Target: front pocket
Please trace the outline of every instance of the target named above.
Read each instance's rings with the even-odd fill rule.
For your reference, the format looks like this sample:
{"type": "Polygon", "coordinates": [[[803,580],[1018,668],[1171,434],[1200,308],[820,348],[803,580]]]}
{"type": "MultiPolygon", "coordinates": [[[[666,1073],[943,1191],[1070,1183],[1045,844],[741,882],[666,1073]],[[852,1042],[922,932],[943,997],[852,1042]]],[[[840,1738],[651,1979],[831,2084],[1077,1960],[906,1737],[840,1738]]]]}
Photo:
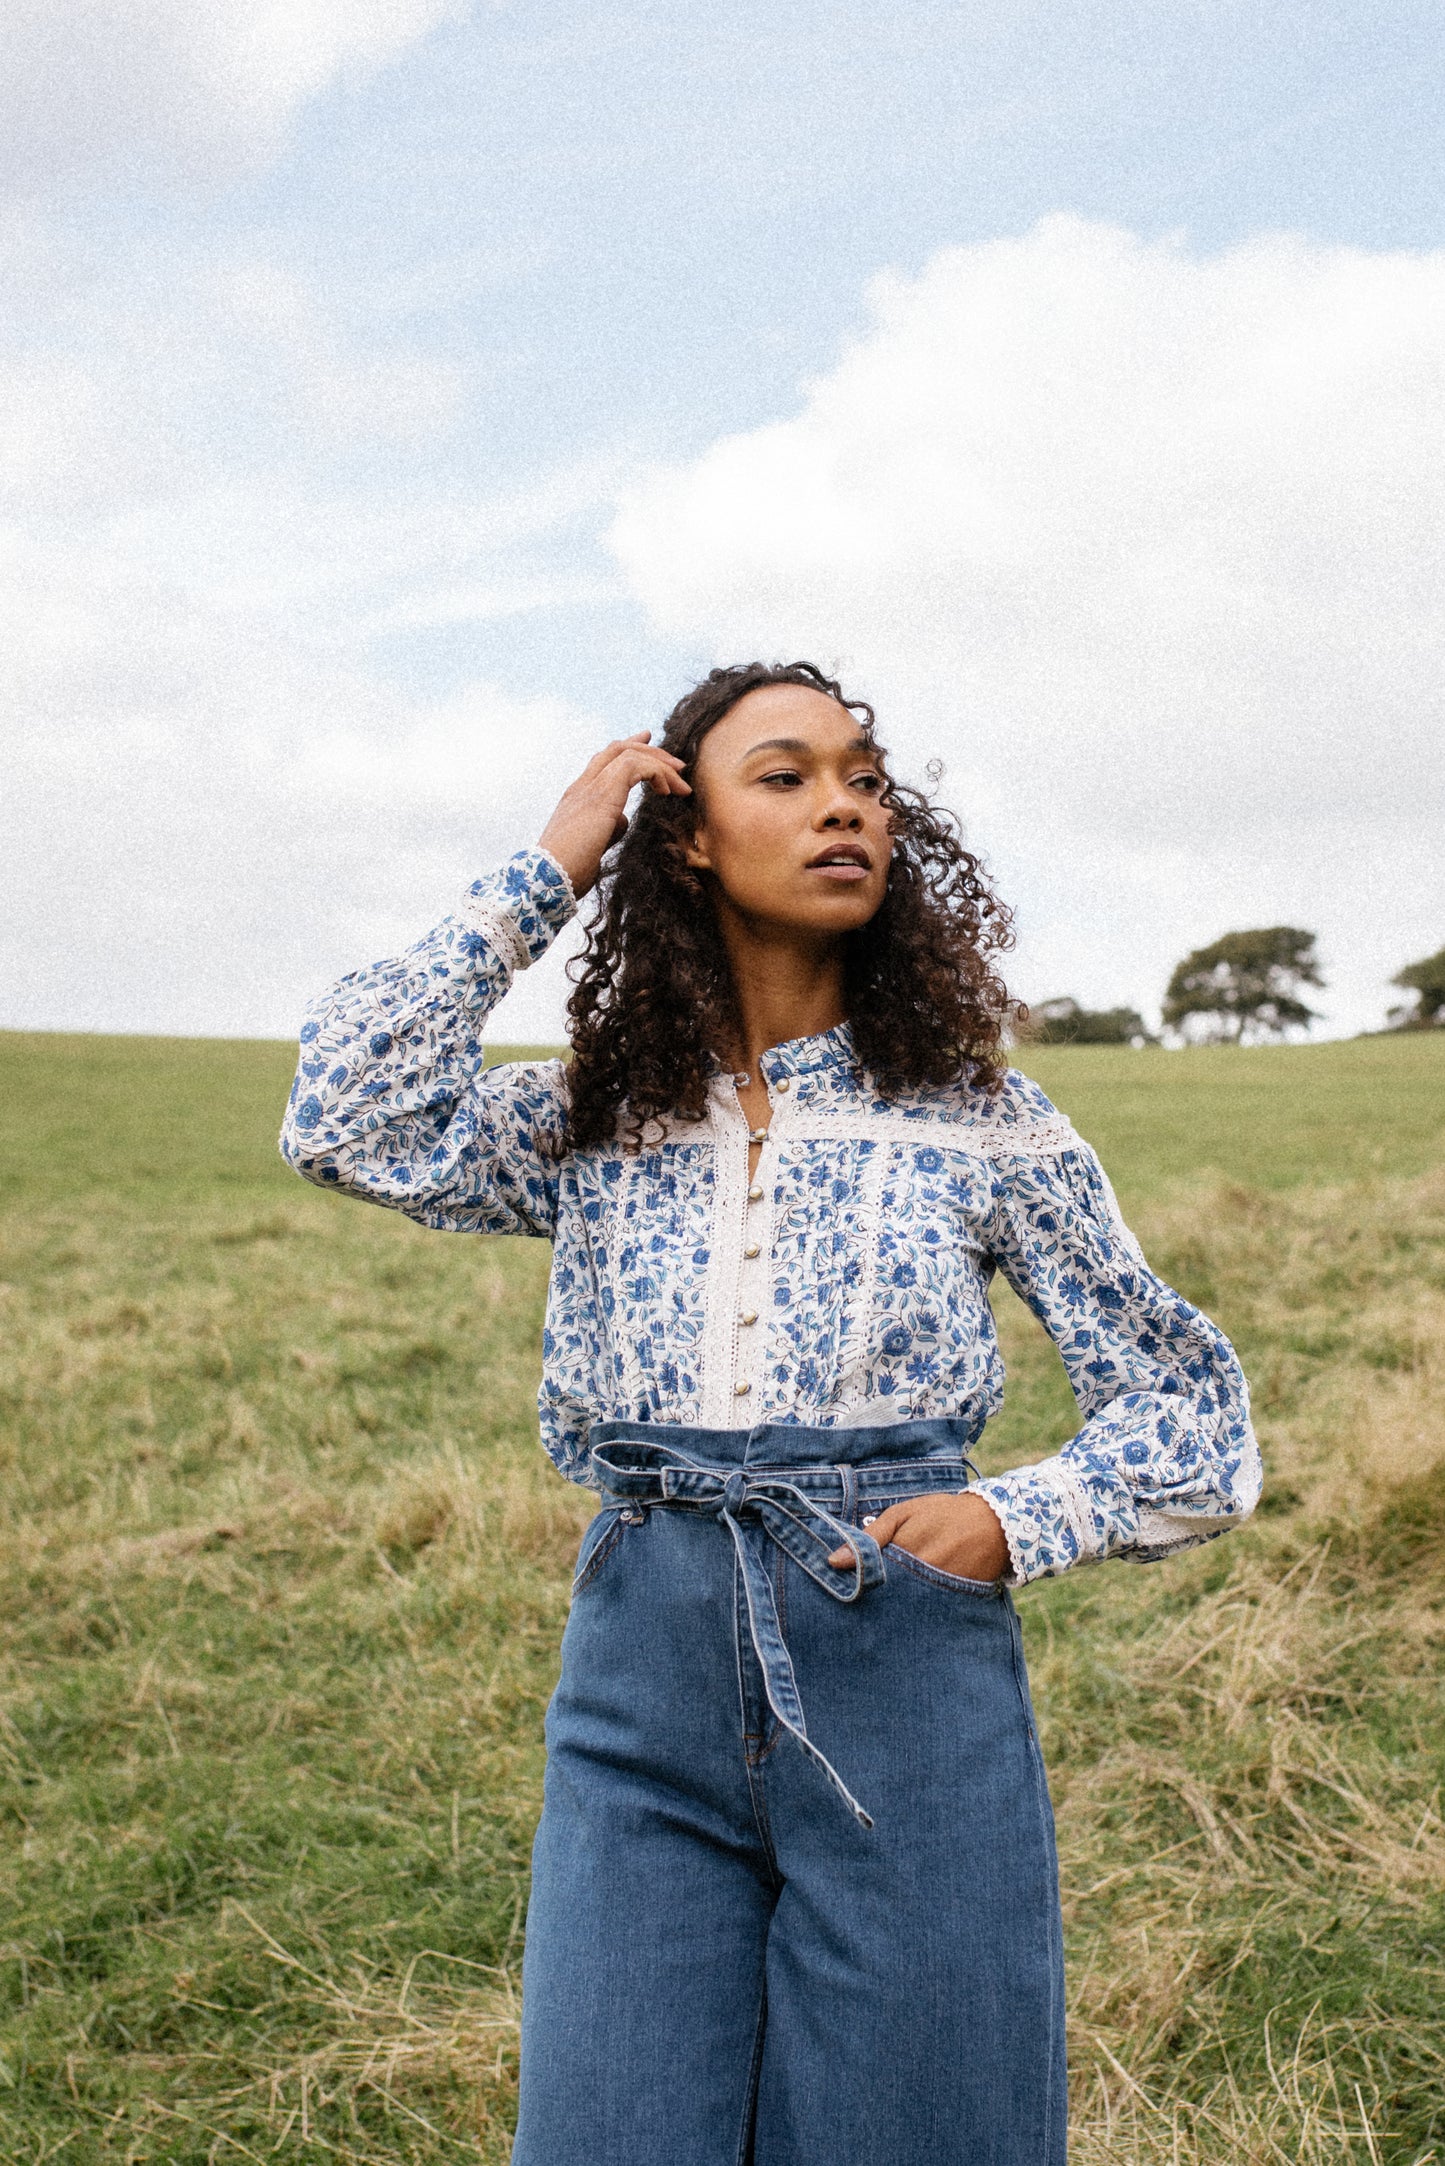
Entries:
{"type": "Polygon", "coordinates": [[[884,1551],[885,1560],[896,1563],[909,1574],[941,1589],[966,1594],[976,1599],[999,1600],[1004,1592],[1003,1579],[986,1582],[951,1574],[931,1565],[897,1543],[890,1543],[884,1551]]]}
{"type": "Polygon", "coordinates": [[[614,1505],[600,1508],[584,1532],[575,1568],[571,1591],[574,1597],[591,1581],[616,1546],[624,1527],[623,1507],[614,1505]]]}

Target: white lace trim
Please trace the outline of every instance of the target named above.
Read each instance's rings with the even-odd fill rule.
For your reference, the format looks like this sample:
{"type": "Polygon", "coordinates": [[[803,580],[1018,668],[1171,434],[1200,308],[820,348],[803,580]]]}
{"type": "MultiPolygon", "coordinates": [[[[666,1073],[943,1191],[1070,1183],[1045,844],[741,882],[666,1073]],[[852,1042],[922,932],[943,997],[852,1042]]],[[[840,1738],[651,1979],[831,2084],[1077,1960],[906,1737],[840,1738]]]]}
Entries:
{"type": "Polygon", "coordinates": [[[985,1146],[989,1156],[1018,1155],[1040,1157],[1087,1147],[1069,1121],[1061,1117],[1018,1125],[999,1122],[972,1124],[972,1132],[987,1139],[985,1146]]]}
{"type": "Polygon", "coordinates": [[[1011,1156],[1044,1157],[1084,1147],[1081,1138],[1066,1119],[1015,1124],[911,1119],[901,1112],[850,1112],[810,1107],[793,1103],[782,1118],[782,1133],[788,1141],[868,1139],[892,1146],[929,1147],[980,1157],[1011,1156]]]}
{"type": "Polygon", "coordinates": [[[1138,1513],[1137,1532],[1139,1543],[1155,1553],[1194,1546],[1198,1543],[1204,1530],[1230,1526],[1237,1523],[1240,1514],[1223,1512],[1168,1513],[1143,1507],[1138,1513]]]}
{"type": "Polygon", "coordinates": [[[469,927],[486,939],[511,976],[529,967],[531,959],[525,940],[512,917],[496,902],[468,895],[464,899],[460,914],[469,927]]]}
{"type": "MultiPolygon", "coordinates": [[[[1045,1157],[1088,1147],[1065,1118],[1018,1124],[909,1119],[901,1112],[851,1112],[788,1100],[775,1103],[769,1134],[769,1145],[802,1145],[812,1141],[871,1140],[888,1147],[931,1148],[982,1158],[1005,1156],[1045,1157]]],[[[708,1119],[694,1122],[671,1115],[650,1118],[644,1148],[653,1149],[676,1143],[707,1143],[719,1148],[742,1118],[731,1081],[719,1080],[713,1084],[708,1119]]],[[[625,1111],[618,1116],[618,1144],[628,1144],[628,1123],[625,1111]]]]}
{"type": "Polygon", "coordinates": [[[1114,1189],[1107,1173],[1100,1162],[1098,1169],[1106,1202],[1112,1221],[1112,1231],[1137,1265],[1147,1270],[1148,1266],[1139,1242],[1124,1220],[1114,1189]]]}
{"type": "Polygon", "coordinates": [[[1089,1561],[1100,1553],[1094,1517],[1084,1485],[1062,1455],[1054,1455],[1019,1471],[1022,1480],[1040,1479],[1056,1492],[1065,1518],[1078,1543],[1079,1561],[1089,1561]]]}
{"type": "MultiPolygon", "coordinates": [[[[714,1149],[714,1196],[702,1345],[701,1424],[706,1427],[750,1426],[754,1418],[750,1395],[745,1420],[740,1424],[734,1385],[736,1378],[740,1277],[747,1232],[747,1125],[731,1086],[715,1092],[710,1108],[710,1134],[714,1149]]],[[[770,1245],[763,1248],[764,1258],[770,1254],[770,1245]]]]}

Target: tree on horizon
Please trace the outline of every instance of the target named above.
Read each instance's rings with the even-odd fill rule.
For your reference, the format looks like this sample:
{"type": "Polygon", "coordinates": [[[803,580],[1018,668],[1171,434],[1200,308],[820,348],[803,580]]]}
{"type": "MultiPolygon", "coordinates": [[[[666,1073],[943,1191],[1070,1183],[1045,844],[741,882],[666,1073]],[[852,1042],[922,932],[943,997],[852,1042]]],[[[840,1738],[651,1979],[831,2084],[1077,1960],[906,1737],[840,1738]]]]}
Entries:
{"type": "Polygon", "coordinates": [[[1183,958],[1171,976],[1162,1008],[1163,1025],[1189,1035],[1189,1024],[1197,1018],[1204,1026],[1202,1036],[1215,1042],[1241,1044],[1248,1037],[1283,1037],[1294,1029],[1307,1029],[1319,1015],[1299,997],[1304,986],[1323,987],[1313,934],[1296,927],[1280,926],[1232,932],[1183,958]]]}
{"type": "Polygon", "coordinates": [[[1390,981],[1395,986],[1415,992],[1417,998],[1414,1007],[1403,1006],[1390,1010],[1390,1027],[1397,1029],[1426,1029],[1445,1026],[1445,946],[1434,954],[1404,968],[1390,981]]]}

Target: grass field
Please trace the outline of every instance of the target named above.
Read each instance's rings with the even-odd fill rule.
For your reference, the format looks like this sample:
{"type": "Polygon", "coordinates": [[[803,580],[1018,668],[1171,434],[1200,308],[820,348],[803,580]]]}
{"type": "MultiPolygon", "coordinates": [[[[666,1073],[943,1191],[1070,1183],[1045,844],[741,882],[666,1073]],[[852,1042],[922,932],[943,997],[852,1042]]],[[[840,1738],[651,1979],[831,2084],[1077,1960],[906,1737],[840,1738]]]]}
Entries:
{"type": "MultiPolygon", "coordinates": [[[[552,1476],[535,1442],[532,1406],[547,1252],[539,1243],[449,1240],[303,1187],[273,1150],[292,1054],[280,1045],[0,1037],[0,1617],[4,1855],[0,1924],[0,2154],[6,2161],[505,2160],[527,1854],[540,1787],[540,1733],[585,1499],[552,1476]]],[[[1085,1572],[1020,1597],[1058,1812],[1067,1897],[1077,2166],[1445,2165],[1445,1035],[1271,1051],[1037,1051],[1027,1063],[1098,1146],[1154,1262],[1235,1336],[1252,1377],[1269,1473],[1264,1507],[1246,1531],[1165,1567],[1085,1572]]],[[[1068,1430],[1071,1406],[1055,1356],[1010,1296],[999,1302],[1012,1379],[986,1462],[1038,1456],[1068,1430]]]]}

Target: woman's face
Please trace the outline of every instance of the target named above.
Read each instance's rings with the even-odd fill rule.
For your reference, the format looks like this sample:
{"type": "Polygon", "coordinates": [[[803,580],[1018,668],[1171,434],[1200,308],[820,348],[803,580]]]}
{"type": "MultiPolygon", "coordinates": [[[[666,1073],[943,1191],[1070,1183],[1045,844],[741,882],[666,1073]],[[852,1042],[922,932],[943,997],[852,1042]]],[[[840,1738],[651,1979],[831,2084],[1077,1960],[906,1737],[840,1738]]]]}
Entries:
{"type": "Polygon", "coordinates": [[[892,848],[878,757],[863,737],[855,717],[826,695],[799,685],[770,685],[746,694],[703,739],[693,769],[702,811],[687,856],[692,867],[712,873],[727,903],[758,925],[836,937],[868,923],[884,900],[892,848]]]}

